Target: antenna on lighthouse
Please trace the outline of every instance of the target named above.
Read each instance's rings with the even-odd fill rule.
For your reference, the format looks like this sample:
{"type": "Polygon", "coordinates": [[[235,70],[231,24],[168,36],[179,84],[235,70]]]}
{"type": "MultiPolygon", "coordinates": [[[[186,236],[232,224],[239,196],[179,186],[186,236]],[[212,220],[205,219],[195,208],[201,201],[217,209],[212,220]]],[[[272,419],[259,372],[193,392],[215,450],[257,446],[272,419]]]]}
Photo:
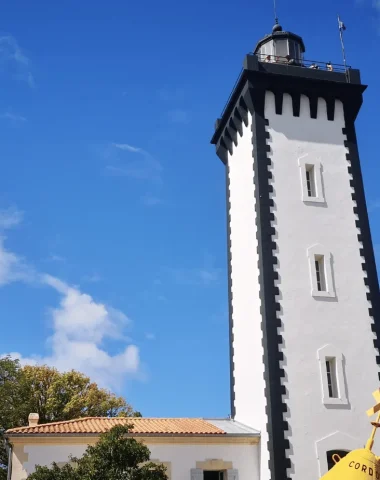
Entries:
{"type": "Polygon", "coordinates": [[[338,17],[338,25],[340,37],[342,52],[344,67],[347,68],[346,58],[344,42],[343,36],[343,32],[346,30],[346,26],[345,25],[341,20],[339,14],[338,17]]]}
{"type": "Polygon", "coordinates": [[[339,14],[338,17],[338,25],[340,37],[342,52],[343,59],[345,72],[347,79],[348,82],[350,82],[350,72],[348,68],[347,67],[346,57],[345,48],[344,44],[343,33],[346,29],[346,27],[342,20],[341,20],[339,14]]]}
{"type": "Polygon", "coordinates": [[[278,18],[277,13],[276,0],[273,0],[274,13],[275,23],[276,24],[278,24],[278,18]]]}

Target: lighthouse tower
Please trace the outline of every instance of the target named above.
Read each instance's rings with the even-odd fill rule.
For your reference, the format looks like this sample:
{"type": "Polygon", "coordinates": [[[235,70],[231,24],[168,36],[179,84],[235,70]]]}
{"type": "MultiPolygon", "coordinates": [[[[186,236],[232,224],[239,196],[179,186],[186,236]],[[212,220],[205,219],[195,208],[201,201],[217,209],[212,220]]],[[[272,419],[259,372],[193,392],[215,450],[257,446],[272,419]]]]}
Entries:
{"type": "Polygon", "coordinates": [[[379,383],[379,358],[380,322],[379,288],[370,231],[354,124],[360,108],[365,87],[361,82],[359,71],[324,63],[319,65],[304,60],[305,46],[301,38],[276,24],[271,34],[260,40],[254,51],[245,57],[242,73],[215,128],[212,142],[226,168],[227,200],[231,371],[231,406],[234,419],[261,431],[261,480],[317,479],[330,468],[332,453],[339,452],[340,456],[353,449],[363,447],[371,429],[365,413],[372,404],[372,393],[379,383]]]}

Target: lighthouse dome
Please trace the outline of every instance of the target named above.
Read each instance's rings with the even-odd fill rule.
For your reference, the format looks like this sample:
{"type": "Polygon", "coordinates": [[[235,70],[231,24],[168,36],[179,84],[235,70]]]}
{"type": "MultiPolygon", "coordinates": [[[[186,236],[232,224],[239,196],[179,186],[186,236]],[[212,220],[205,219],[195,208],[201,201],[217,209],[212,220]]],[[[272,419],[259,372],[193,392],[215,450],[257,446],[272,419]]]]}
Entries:
{"type": "Polygon", "coordinates": [[[285,31],[277,21],[272,30],[272,33],[267,35],[258,42],[254,50],[254,54],[258,56],[260,61],[265,61],[265,59],[270,59],[273,61],[282,62],[292,60],[292,63],[298,64],[302,63],[303,54],[305,51],[305,46],[301,37],[291,32],[285,31]]]}

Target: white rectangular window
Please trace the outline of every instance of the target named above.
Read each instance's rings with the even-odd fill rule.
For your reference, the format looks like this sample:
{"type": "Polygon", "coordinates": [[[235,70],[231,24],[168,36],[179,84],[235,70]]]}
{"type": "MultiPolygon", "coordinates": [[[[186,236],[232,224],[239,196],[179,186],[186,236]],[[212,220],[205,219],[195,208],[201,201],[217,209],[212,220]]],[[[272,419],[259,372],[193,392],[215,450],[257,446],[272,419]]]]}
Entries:
{"type": "Polygon", "coordinates": [[[344,377],[344,369],[343,356],[342,352],[332,345],[326,345],[317,351],[318,359],[320,367],[322,394],[322,402],[326,405],[348,405],[348,400],[346,388],[346,383],[344,377]]]}
{"type": "Polygon", "coordinates": [[[322,182],[322,166],[320,160],[311,155],[306,155],[298,159],[298,163],[300,168],[301,178],[301,187],[302,199],[306,204],[319,203],[324,203],[325,201],[322,182]]]}
{"type": "Polygon", "coordinates": [[[307,255],[309,264],[311,284],[311,294],[315,297],[328,297],[332,298],[336,296],[332,267],[332,255],[325,247],[319,244],[315,244],[307,249],[307,255]]]}
{"type": "Polygon", "coordinates": [[[316,279],[317,289],[319,292],[323,292],[327,291],[326,284],[325,259],[324,261],[324,255],[315,255],[315,267],[316,279]]]}
{"type": "Polygon", "coordinates": [[[315,169],[314,165],[305,164],[305,168],[306,180],[307,190],[307,194],[309,198],[313,198],[317,196],[316,191],[315,173],[315,169]]]}
{"type": "Polygon", "coordinates": [[[337,374],[336,362],[336,358],[330,357],[332,358],[326,358],[326,374],[328,390],[328,394],[330,398],[338,398],[337,374]]]}

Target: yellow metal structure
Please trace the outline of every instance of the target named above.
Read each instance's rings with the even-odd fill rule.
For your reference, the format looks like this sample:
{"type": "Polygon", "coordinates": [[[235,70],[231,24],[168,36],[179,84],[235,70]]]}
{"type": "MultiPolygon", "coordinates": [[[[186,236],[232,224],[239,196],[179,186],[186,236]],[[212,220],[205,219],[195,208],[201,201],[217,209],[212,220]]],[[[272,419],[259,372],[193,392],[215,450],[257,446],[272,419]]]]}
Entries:
{"type": "Polygon", "coordinates": [[[366,444],[365,448],[354,450],[349,453],[342,459],[336,454],[332,457],[335,464],[333,468],[323,476],[322,476],[320,480],[380,480],[380,457],[377,457],[372,451],[375,436],[377,429],[380,425],[380,388],[373,393],[376,402],[375,406],[366,412],[369,417],[377,413],[379,414],[376,421],[370,423],[374,426],[371,435],[366,444]]]}

